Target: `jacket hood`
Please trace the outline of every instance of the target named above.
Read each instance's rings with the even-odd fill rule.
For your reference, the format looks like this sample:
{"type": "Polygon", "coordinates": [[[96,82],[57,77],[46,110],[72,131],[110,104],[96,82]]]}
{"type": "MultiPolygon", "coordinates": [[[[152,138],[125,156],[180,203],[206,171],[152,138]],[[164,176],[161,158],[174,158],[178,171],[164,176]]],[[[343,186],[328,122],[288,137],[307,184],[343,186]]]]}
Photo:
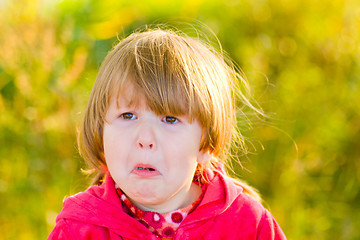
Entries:
{"type": "MultiPolygon", "coordinates": [[[[134,219],[123,212],[121,202],[116,192],[114,181],[108,172],[105,178],[105,182],[100,186],[91,186],[85,191],[67,198],[63,204],[63,209],[57,217],[57,222],[63,219],[68,219],[107,228],[111,231],[127,238],[134,238],[139,237],[139,233],[144,233],[144,236],[150,233],[147,228],[134,219]]],[[[228,208],[242,191],[242,187],[235,187],[232,180],[220,171],[207,171],[206,173],[210,181],[207,185],[204,197],[195,211],[188,215],[182,223],[183,227],[190,228],[199,222],[206,220],[222,213],[228,208]]]]}
{"type": "Polygon", "coordinates": [[[215,170],[211,171],[209,170],[205,172],[206,176],[210,181],[207,184],[206,191],[202,200],[196,210],[192,213],[185,219],[183,223],[202,221],[216,216],[227,210],[238,196],[244,191],[240,186],[233,186],[235,185],[232,179],[226,175],[224,171],[219,170],[215,170]]]}

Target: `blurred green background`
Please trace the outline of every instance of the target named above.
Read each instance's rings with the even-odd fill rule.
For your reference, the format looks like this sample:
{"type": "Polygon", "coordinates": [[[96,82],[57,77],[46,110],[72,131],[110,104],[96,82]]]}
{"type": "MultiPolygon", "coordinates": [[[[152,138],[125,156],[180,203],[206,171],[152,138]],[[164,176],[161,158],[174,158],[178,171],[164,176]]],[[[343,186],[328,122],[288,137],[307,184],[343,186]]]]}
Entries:
{"type": "Polygon", "coordinates": [[[356,0],[309,1],[299,0],[190,0],[176,1],[154,0],[150,1],[70,0],[0,0],[0,239],[45,239],[53,227],[64,197],[86,189],[90,180],[79,171],[84,165],[78,154],[76,144],[76,134],[99,65],[116,40],[116,35],[125,36],[135,29],[145,24],[186,22],[202,28],[202,24],[209,26],[217,35],[224,49],[241,67],[250,82],[255,98],[270,116],[266,121],[242,130],[249,139],[251,153],[243,161],[244,169],[239,169],[238,174],[260,190],[266,203],[289,239],[360,239],[360,93],[359,88],[360,62],[360,2],[356,0]]]}

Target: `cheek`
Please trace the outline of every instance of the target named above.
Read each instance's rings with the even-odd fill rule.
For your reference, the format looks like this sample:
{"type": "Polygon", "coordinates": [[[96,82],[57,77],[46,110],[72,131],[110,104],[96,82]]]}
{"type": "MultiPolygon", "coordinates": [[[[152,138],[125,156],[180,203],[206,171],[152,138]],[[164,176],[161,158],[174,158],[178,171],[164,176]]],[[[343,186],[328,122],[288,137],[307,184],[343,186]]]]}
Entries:
{"type": "Polygon", "coordinates": [[[111,145],[123,146],[123,144],[126,144],[130,138],[129,131],[127,128],[122,128],[116,125],[117,124],[114,124],[110,125],[106,125],[104,126],[103,135],[103,139],[104,145],[107,145],[111,146],[111,145]]]}
{"type": "Polygon", "coordinates": [[[127,152],[123,150],[127,148],[122,147],[123,145],[116,140],[117,141],[112,141],[111,138],[107,138],[107,140],[104,140],[104,156],[107,167],[111,174],[111,175],[118,184],[120,182],[119,181],[124,179],[124,177],[129,169],[129,165],[127,163],[127,152]]]}
{"type": "Polygon", "coordinates": [[[199,153],[200,141],[200,137],[195,136],[191,137],[192,138],[186,137],[182,138],[175,141],[167,141],[167,145],[164,150],[168,153],[167,159],[175,159],[177,160],[179,165],[189,165],[196,164],[196,160],[199,153]]]}
{"type": "Polygon", "coordinates": [[[106,162],[112,161],[119,158],[121,153],[123,152],[122,149],[126,148],[126,142],[124,138],[113,129],[109,126],[104,128],[103,140],[104,154],[106,162]]]}
{"type": "Polygon", "coordinates": [[[110,150],[112,149],[113,139],[115,137],[113,137],[109,128],[109,127],[104,126],[106,127],[104,127],[103,136],[103,142],[104,152],[105,156],[108,155],[109,151],[110,150]]]}

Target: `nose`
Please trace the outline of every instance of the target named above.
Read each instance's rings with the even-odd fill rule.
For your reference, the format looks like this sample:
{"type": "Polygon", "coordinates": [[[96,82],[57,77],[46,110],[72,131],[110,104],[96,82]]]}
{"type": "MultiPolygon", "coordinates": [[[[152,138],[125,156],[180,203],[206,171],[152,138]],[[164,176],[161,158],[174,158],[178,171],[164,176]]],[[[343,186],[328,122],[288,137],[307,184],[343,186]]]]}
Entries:
{"type": "Polygon", "coordinates": [[[150,125],[152,124],[146,123],[142,123],[139,127],[138,132],[137,143],[136,143],[138,148],[140,149],[144,149],[155,150],[156,148],[156,140],[155,136],[154,127],[150,125]]]}

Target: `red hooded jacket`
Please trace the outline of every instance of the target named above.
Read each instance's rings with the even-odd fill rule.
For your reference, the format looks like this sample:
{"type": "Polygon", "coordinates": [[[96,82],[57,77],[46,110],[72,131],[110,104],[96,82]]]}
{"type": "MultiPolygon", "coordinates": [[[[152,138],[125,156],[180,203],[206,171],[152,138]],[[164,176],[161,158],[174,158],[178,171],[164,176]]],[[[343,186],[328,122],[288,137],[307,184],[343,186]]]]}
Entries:
{"type": "MultiPolygon", "coordinates": [[[[197,208],[185,218],[176,231],[176,235],[173,239],[185,240],[214,239],[260,239],[266,240],[275,239],[287,239],[269,211],[264,208],[261,204],[242,192],[242,188],[235,185],[231,179],[219,172],[215,171],[202,200],[197,208]]],[[[146,227],[133,218],[123,212],[121,202],[115,190],[115,184],[109,173],[107,175],[105,181],[101,186],[92,186],[84,192],[77,194],[66,199],[63,204],[63,209],[57,217],[56,222],[56,226],[50,234],[47,240],[68,239],[96,239],[100,240],[107,239],[159,239],[155,235],[150,232],[146,227]]]]}

